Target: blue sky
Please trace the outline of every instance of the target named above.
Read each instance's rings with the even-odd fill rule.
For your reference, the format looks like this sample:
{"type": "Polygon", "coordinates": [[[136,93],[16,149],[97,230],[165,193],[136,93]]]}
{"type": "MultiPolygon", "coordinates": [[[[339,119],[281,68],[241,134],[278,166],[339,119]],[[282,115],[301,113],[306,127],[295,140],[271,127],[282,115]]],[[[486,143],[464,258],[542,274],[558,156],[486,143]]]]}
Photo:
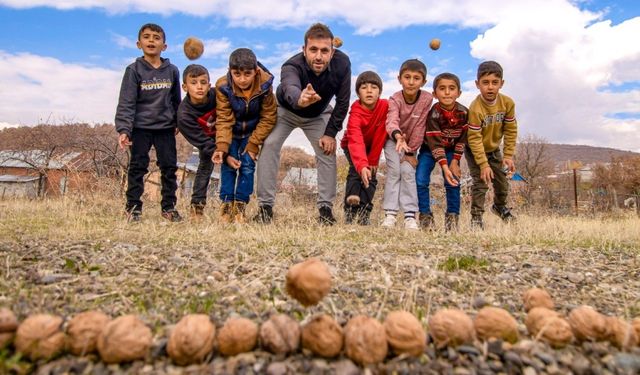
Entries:
{"type": "MultiPolygon", "coordinates": [[[[371,69],[377,71],[384,80],[383,98],[400,89],[396,79],[398,66],[406,59],[417,57],[425,62],[429,70],[428,91],[436,74],[445,71],[456,73],[464,83],[461,103],[468,105],[477,93],[473,80],[478,62],[489,59],[500,61],[505,71],[504,93],[515,99],[521,135],[535,134],[556,143],[585,144],[640,151],[640,42],[640,2],[634,0],[618,1],[588,1],[545,0],[535,1],[461,0],[454,2],[423,0],[380,0],[373,2],[342,0],[309,1],[303,0],[216,0],[200,1],[174,0],[170,2],[140,0],[0,0],[0,77],[0,127],[41,123],[87,122],[92,123],[113,122],[119,87],[124,68],[141,54],[135,45],[138,28],[147,21],[162,24],[167,34],[168,50],[163,54],[182,70],[189,63],[182,53],[182,43],[187,36],[196,36],[205,41],[205,55],[197,61],[210,69],[213,80],[225,72],[228,54],[237,47],[250,47],[278,79],[281,64],[300,49],[304,31],[313,22],[325,22],[344,42],[342,49],[352,60],[354,78],[360,72],[371,69]],[[442,39],[442,47],[434,53],[427,46],[433,36],[442,39]]],[[[294,135],[287,144],[309,148],[300,132],[294,135]]]]}

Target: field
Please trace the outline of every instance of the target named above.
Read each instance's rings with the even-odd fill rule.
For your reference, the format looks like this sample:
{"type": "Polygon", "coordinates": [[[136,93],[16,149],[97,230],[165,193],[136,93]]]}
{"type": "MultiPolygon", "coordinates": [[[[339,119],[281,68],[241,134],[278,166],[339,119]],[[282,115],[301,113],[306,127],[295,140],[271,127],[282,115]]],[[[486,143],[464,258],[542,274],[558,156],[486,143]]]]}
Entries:
{"type": "MultiPolygon", "coordinates": [[[[87,309],[99,309],[114,317],[135,312],[153,329],[157,346],[161,347],[168,329],[186,313],[208,313],[219,327],[230,316],[236,314],[261,322],[274,312],[283,312],[301,321],[320,311],[334,316],[342,324],[356,314],[366,314],[383,320],[388,312],[399,309],[412,311],[426,327],[430,315],[444,307],[458,307],[472,316],[485,304],[502,307],[511,312],[521,325],[521,332],[526,338],[521,293],[534,285],[549,290],[559,311],[566,313],[581,304],[593,305],[602,313],[630,319],[640,316],[640,217],[623,214],[598,217],[540,217],[519,213],[517,224],[504,225],[487,212],[485,232],[469,231],[467,214],[462,214],[460,231],[453,234],[404,231],[401,227],[389,231],[378,226],[362,227],[341,224],[323,228],[315,223],[316,210],[311,203],[276,205],[276,224],[220,225],[214,207],[208,207],[204,222],[169,223],[161,219],[157,205],[146,207],[141,224],[126,223],[119,201],[66,199],[35,201],[0,201],[0,306],[10,307],[21,319],[40,311],[68,317],[87,309]],[[289,266],[313,255],[328,263],[333,277],[332,292],[316,307],[305,309],[284,293],[284,277],[289,266]]],[[[556,351],[536,341],[537,349],[551,356],[551,364],[531,354],[532,364],[525,362],[526,353],[518,352],[523,363],[516,372],[529,368],[546,373],[552,364],[560,373],[575,372],[578,360],[612,373],[640,369],[640,354],[637,347],[621,365],[617,349],[601,343],[556,351]]],[[[290,373],[302,371],[303,362],[311,365],[303,372],[346,372],[335,366],[350,366],[344,358],[321,363],[302,353],[294,359],[275,358],[258,350],[252,357],[228,360],[216,358],[206,365],[234,373],[248,365],[248,373],[265,371],[270,363],[281,361],[290,373]]],[[[482,366],[461,354],[452,359],[452,353],[438,353],[433,348],[420,359],[394,359],[366,371],[373,371],[446,372],[461,368],[477,374],[492,358],[485,356],[482,366]]],[[[158,348],[147,362],[127,365],[122,368],[102,367],[107,372],[180,373],[180,369],[169,365],[158,348]]],[[[15,369],[35,369],[5,349],[0,358],[15,369]]],[[[68,356],[38,367],[70,369],[79,362],[68,356]]],[[[94,372],[101,365],[84,359],[82,371],[94,372]]],[[[501,366],[508,372],[507,362],[498,357],[501,366]]],[[[186,217],[186,207],[180,207],[186,217]]]]}

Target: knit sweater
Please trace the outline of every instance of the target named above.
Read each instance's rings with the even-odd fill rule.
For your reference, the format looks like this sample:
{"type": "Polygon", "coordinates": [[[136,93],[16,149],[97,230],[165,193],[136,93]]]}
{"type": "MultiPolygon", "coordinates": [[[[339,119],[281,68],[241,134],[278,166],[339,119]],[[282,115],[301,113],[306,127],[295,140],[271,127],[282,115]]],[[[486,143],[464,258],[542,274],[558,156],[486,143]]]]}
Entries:
{"type": "Polygon", "coordinates": [[[447,164],[446,153],[447,150],[454,150],[453,159],[460,160],[463,154],[466,143],[467,133],[468,109],[464,106],[456,102],[453,109],[449,111],[443,108],[439,102],[434,104],[429,113],[427,121],[427,128],[425,136],[425,140],[431,153],[436,161],[442,166],[447,164]]]}
{"type": "Polygon", "coordinates": [[[370,110],[362,105],[359,99],[352,104],[349,116],[346,132],[341,142],[341,147],[348,150],[352,161],[358,174],[366,167],[374,167],[378,166],[381,153],[387,138],[385,123],[387,118],[388,108],[388,101],[385,99],[379,99],[374,108],[370,110]]]}
{"type": "Polygon", "coordinates": [[[467,137],[468,143],[474,157],[475,162],[481,169],[488,166],[488,160],[485,153],[490,153],[499,149],[501,142],[504,142],[503,153],[505,158],[512,158],[515,152],[515,148],[517,136],[517,123],[515,113],[515,102],[509,97],[499,93],[496,99],[493,103],[486,103],[479,94],[469,107],[469,125],[467,137]]]}
{"type": "Polygon", "coordinates": [[[403,134],[410,150],[415,153],[421,146],[423,142],[426,128],[426,119],[433,100],[433,96],[424,90],[420,90],[417,99],[414,103],[410,104],[405,101],[402,90],[392,95],[389,99],[389,109],[386,124],[386,130],[389,136],[393,139],[393,133],[397,131],[403,134]]]}

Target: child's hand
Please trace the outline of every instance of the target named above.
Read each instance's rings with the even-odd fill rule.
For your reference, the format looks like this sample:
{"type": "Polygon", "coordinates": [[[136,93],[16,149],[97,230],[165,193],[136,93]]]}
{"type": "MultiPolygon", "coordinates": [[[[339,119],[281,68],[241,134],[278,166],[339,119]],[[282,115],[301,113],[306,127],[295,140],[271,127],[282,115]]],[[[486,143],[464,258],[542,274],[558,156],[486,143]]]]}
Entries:
{"type": "Polygon", "coordinates": [[[447,165],[443,165],[442,168],[444,177],[447,182],[450,186],[457,186],[458,182],[452,171],[447,165]]]}
{"type": "Polygon", "coordinates": [[[405,155],[401,158],[401,162],[407,161],[414,169],[417,167],[418,161],[415,155],[405,155]]]}
{"type": "Polygon", "coordinates": [[[227,156],[226,161],[227,165],[230,167],[234,169],[239,169],[241,165],[241,162],[237,159],[231,156],[227,156]]]}
{"type": "Polygon", "coordinates": [[[406,142],[406,141],[403,135],[398,134],[395,138],[396,138],[396,146],[395,148],[397,152],[410,152],[410,149],[406,142]]]}
{"type": "Polygon", "coordinates": [[[369,181],[371,180],[372,174],[371,169],[370,171],[369,167],[365,167],[361,170],[360,174],[362,182],[365,188],[368,188],[369,186],[369,181]]]}
{"type": "Polygon", "coordinates": [[[254,162],[257,160],[257,153],[255,153],[251,151],[246,151],[250,157],[254,162]]]}
{"type": "Polygon", "coordinates": [[[515,164],[513,160],[510,158],[504,158],[503,161],[503,166],[507,168],[508,170],[508,174],[514,173],[516,170],[515,164]]]}
{"type": "Polygon", "coordinates": [[[480,175],[480,179],[487,184],[488,184],[493,180],[494,176],[493,172],[490,167],[491,166],[485,166],[481,171],[480,175]]]}
{"type": "Polygon", "coordinates": [[[450,163],[449,168],[454,177],[458,180],[460,180],[461,176],[461,170],[459,165],[459,161],[457,159],[453,159],[451,162],[451,165],[450,163]]]}
{"type": "Polygon", "coordinates": [[[119,135],[118,142],[118,143],[121,150],[124,150],[126,146],[127,147],[132,145],[132,143],[129,138],[127,134],[123,133],[119,135]]]}
{"type": "Polygon", "coordinates": [[[316,102],[322,99],[315,91],[310,82],[302,91],[300,97],[298,101],[298,107],[303,108],[307,107],[316,102]]]}
{"type": "Polygon", "coordinates": [[[222,164],[224,155],[224,152],[222,151],[215,151],[212,157],[212,160],[214,164],[222,164]]]}

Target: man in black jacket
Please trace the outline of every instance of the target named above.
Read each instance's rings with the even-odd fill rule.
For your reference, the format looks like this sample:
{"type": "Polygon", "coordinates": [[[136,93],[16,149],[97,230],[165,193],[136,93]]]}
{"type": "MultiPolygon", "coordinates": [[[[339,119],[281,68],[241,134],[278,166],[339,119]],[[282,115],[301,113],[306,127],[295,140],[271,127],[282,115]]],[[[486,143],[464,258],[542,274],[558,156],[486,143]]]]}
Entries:
{"type": "Polygon", "coordinates": [[[351,64],[347,55],[333,48],[333,34],[327,26],[319,23],[311,26],[304,35],[305,42],[301,53],[296,54],[283,64],[281,71],[281,80],[276,92],[276,96],[279,104],[277,122],[272,132],[265,140],[258,163],[258,194],[259,210],[256,220],[267,223],[272,222],[277,184],[277,177],[282,145],[295,128],[300,128],[313,146],[317,161],[318,179],[318,195],[319,223],[327,225],[335,224],[332,209],[336,194],[336,135],[341,129],[349,107],[351,72],[351,64]],[[329,103],[334,96],[336,100],[335,108],[330,107],[329,103]]]}

